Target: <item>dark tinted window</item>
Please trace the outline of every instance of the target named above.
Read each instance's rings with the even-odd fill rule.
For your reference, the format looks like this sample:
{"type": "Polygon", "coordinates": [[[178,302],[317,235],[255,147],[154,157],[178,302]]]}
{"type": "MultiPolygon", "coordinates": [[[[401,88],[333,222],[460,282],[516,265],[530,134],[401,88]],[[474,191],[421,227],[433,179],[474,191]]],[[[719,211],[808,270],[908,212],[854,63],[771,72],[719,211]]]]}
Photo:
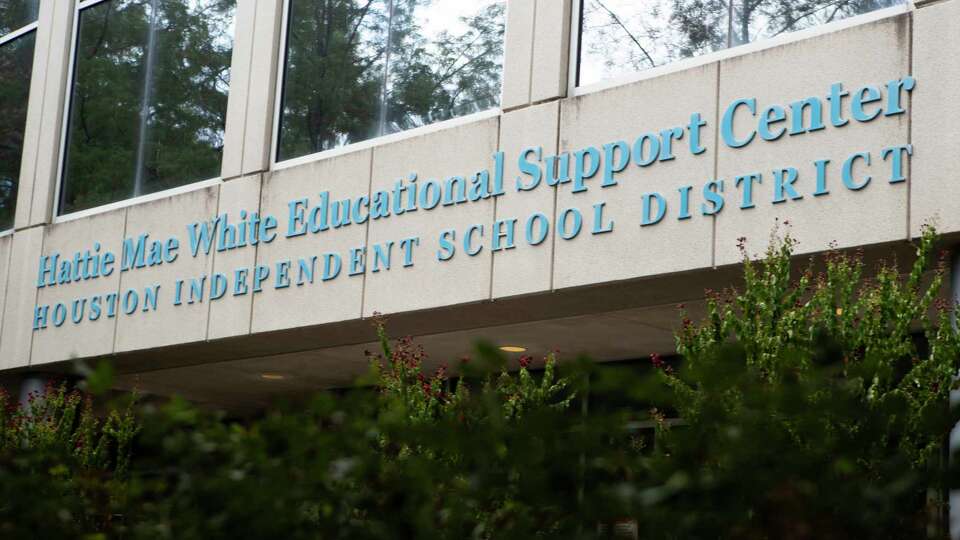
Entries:
{"type": "Polygon", "coordinates": [[[233,39],[234,0],[110,0],[81,10],[70,110],[67,145],[59,212],[67,213],[220,176],[220,171],[233,39]]]}
{"type": "Polygon", "coordinates": [[[8,34],[36,21],[38,16],[39,0],[0,0],[0,36],[8,34]]]}
{"type": "Polygon", "coordinates": [[[0,0],[0,230],[13,228],[16,207],[30,85],[35,44],[35,25],[23,28],[35,22],[37,17],[37,1],[8,1],[0,0]]]}
{"type": "Polygon", "coordinates": [[[490,108],[499,105],[502,69],[505,4],[501,0],[290,0],[278,151],[280,161],[490,108]]]}

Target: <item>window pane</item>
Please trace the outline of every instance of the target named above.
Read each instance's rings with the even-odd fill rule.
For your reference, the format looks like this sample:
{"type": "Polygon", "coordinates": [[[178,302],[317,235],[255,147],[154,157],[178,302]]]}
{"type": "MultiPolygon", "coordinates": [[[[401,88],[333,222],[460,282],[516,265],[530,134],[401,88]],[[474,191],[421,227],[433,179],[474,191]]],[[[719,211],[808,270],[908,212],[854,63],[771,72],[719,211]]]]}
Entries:
{"type": "Polygon", "coordinates": [[[906,0],[733,0],[732,7],[724,0],[583,0],[582,7],[578,85],[584,85],[738,45],[760,40],[904,3],[906,0]]]}
{"type": "Polygon", "coordinates": [[[219,176],[223,141],[233,37],[234,0],[112,0],[83,10],[80,14],[77,51],[60,213],[72,212],[219,176]]]}
{"type": "Polygon", "coordinates": [[[505,16],[505,2],[486,0],[435,0],[431,3],[417,2],[396,2],[395,7],[387,98],[385,133],[395,132],[481,111],[499,106],[502,75],[505,16]]]}
{"type": "Polygon", "coordinates": [[[498,0],[291,0],[277,159],[284,160],[494,107],[500,102],[505,2],[498,0]]]}
{"type": "Polygon", "coordinates": [[[0,230],[10,229],[13,225],[22,153],[35,41],[35,32],[30,32],[0,47],[0,230]]]}
{"type": "Polygon", "coordinates": [[[0,38],[4,35],[36,21],[38,16],[39,0],[0,0],[0,38]]]}
{"type": "Polygon", "coordinates": [[[388,21],[387,0],[291,0],[288,17],[288,31],[278,155],[281,160],[308,154],[376,136],[388,21]]]}

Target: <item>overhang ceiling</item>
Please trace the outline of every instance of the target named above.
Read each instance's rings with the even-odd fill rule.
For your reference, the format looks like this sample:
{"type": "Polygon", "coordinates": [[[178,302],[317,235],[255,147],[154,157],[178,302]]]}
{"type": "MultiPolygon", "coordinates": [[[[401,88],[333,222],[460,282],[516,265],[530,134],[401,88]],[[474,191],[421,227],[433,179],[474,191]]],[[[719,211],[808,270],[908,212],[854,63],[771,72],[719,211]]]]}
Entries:
{"type": "MultiPolygon", "coordinates": [[[[278,401],[296,399],[322,389],[346,386],[367,372],[370,362],[364,352],[377,352],[380,344],[371,341],[322,349],[123,374],[117,381],[119,387],[157,395],[180,395],[195,402],[241,414],[257,411],[278,401]]],[[[674,350],[673,329],[680,318],[676,304],[665,306],[634,309],[532,322],[416,336],[415,343],[423,346],[428,356],[424,366],[431,371],[443,363],[456,367],[461,358],[473,356],[475,343],[486,342],[499,346],[512,345],[527,348],[524,353],[508,353],[507,357],[514,362],[523,354],[541,358],[554,349],[562,360],[571,360],[585,354],[598,362],[646,357],[652,353],[669,354],[674,350]]],[[[702,308],[699,304],[689,307],[698,315],[702,308]]]]}

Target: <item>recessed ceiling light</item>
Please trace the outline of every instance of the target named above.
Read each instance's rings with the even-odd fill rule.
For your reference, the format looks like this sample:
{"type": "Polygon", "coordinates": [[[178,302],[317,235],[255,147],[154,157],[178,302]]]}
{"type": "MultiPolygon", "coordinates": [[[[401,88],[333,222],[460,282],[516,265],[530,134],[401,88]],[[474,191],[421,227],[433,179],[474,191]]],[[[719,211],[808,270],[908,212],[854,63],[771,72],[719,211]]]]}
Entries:
{"type": "Polygon", "coordinates": [[[274,373],[263,373],[259,376],[265,380],[284,380],[285,378],[284,374],[274,373]]]}
{"type": "Polygon", "coordinates": [[[501,346],[498,348],[502,351],[512,353],[521,353],[526,351],[526,348],[518,346],[501,346]]]}

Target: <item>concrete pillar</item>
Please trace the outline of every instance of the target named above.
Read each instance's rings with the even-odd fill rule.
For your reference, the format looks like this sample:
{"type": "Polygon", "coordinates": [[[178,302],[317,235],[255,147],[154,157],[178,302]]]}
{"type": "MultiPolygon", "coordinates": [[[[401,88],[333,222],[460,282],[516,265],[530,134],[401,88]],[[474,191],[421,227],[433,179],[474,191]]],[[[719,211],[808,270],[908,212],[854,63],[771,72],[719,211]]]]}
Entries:
{"type": "Polygon", "coordinates": [[[537,0],[537,5],[533,46],[533,61],[531,77],[531,102],[536,103],[559,98],[566,97],[569,86],[571,19],[572,0],[537,0]]]}
{"type": "Polygon", "coordinates": [[[74,10],[71,2],[40,2],[33,68],[31,78],[29,105],[24,137],[19,190],[14,227],[18,230],[50,222],[54,211],[57,181],[59,171],[61,138],[64,109],[69,91],[69,69],[72,49],[74,10]]]}
{"type": "MultiPolygon", "coordinates": [[[[956,41],[957,16],[960,12],[960,0],[914,0],[913,74],[924,83],[919,94],[914,96],[915,104],[911,117],[914,124],[929,126],[916,134],[913,143],[939,155],[942,146],[951,144],[938,134],[943,131],[938,127],[955,125],[959,108],[944,104],[956,103],[957,90],[956,85],[944,82],[956,78],[960,64],[954,55],[943,54],[947,50],[953,50],[951,40],[956,41]]],[[[921,189],[912,193],[910,233],[918,237],[922,225],[935,216],[940,230],[955,230],[957,221],[951,213],[941,216],[937,210],[942,200],[951,198],[951,194],[944,192],[944,186],[934,190],[921,189]]],[[[915,177],[948,176],[958,165],[955,154],[948,151],[942,158],[930,161],[934,169],[927,171],[928,162],[920,160],[920,166],[912,170],[915,177]]],[[[956,309],[960,306],[960,246],[954,252],[951,261],[951,293],[954,310],[951,319],[954,330],[959,331],[956,309]]],[[[949,490],[948,528],[951,540],[960,540],[960,490],[949,490]]],[[[948,445],[949,457],[960,450],[960,424],[951,429],[948,445]]],[[[955,408],[960,402],[960,391],[952,390],[950,396],[950,405],[955,408]]]]}
{"type": "Polygon", "coordinates": [[[224,180],[262,172],[270,169],[276,98],[277,81],[279,74],[279,58],[282,33],[281,22],[285,2],[276,0],[249,0],[238,3],[235,25],[235,33],[231,72],[231,78],[221,176],[224,180]]]}
{"type": "Polygon", "coordinates": [[[15,232],[10,250],[5,302],[3,306],[2,325],[0,336],[0,370],[28,366],[31,361],[33,334],[32,325],[37,296],[36,280],[37,276],[37,262],[42,251],[45,230],[43,226],[30,228],[15,232]]]}
{"type": "Polygon", "coordinates": [[[570,45],[572,0],[508,0],[503,81],[502,109],[510,110],[565,97],[569,86],[570,45]]]}

